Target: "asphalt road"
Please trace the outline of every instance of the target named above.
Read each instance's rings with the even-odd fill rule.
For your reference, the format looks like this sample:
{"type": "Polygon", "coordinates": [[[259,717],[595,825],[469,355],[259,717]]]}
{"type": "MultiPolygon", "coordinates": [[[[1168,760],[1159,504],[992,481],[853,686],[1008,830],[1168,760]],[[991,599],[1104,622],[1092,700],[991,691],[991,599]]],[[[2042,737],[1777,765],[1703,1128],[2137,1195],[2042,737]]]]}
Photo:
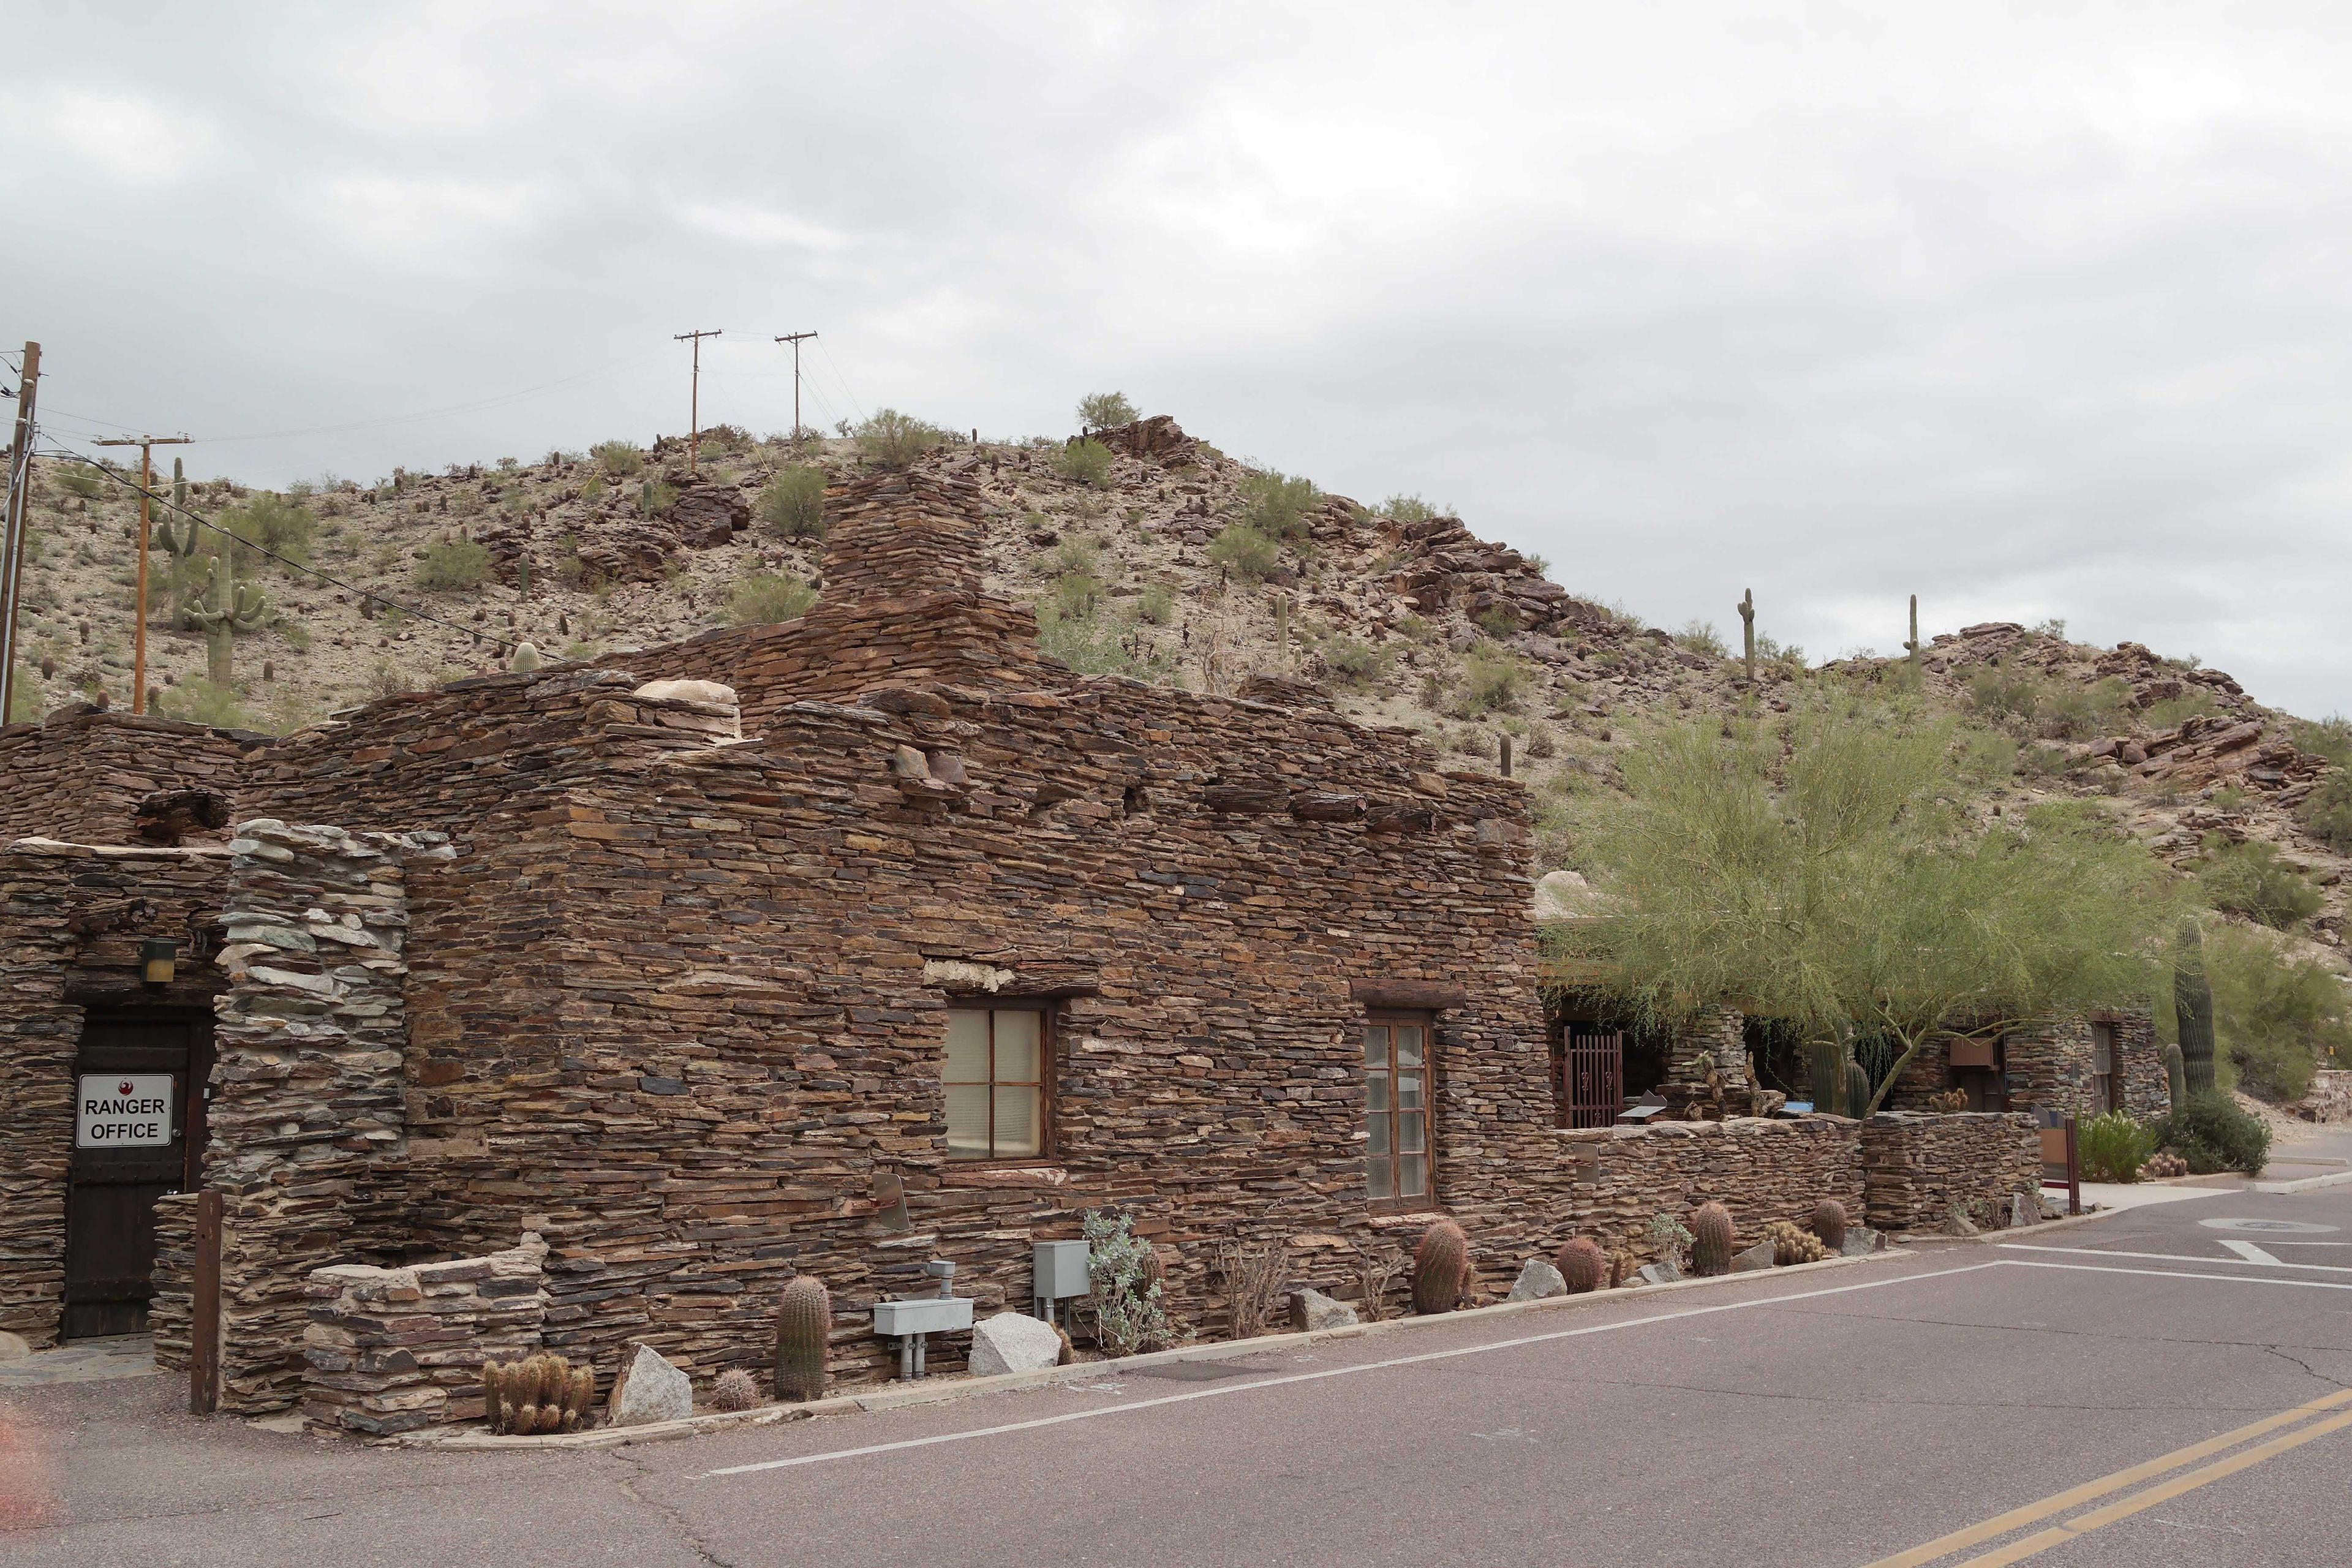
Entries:
{"type": "Polygon", "coordinates": [[[2352,1560],[2352,1186],[2284,1196],[2226,1191],[1993,1245],[1925,1246],[1864,1264],[1443,1325],[1139,1375],[612,1450],[474,1455],[372,1451],[176,1415],[177,1381],[153,1378],[28,1390],[0,1403],[0,1564],[826,1564],[1432,1563],[1926,1568],[2031,1562],[2042,1568],[2179,1563],[2341,1568],[2352,1560]]]}

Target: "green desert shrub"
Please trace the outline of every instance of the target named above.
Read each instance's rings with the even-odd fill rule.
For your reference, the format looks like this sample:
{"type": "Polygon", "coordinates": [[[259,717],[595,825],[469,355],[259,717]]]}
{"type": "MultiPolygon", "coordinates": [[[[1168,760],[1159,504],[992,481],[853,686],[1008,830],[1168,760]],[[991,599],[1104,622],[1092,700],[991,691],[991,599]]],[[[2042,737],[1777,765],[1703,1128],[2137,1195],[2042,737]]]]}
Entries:
{"type": "Polygon", "coordinates": [[[1503,650],[1484,645],[1473,649],[1465,663],[1465,700],[1471,712],[1475,714],[1515,707],[1524,695],[1531,682],[1526,662],[1503,650]]]}
{"type": "Polygon", "coordinates": [[[2271,1134],[2267,1124],[2241,1109],[2226,1092],[2215,1089],[2191,1095],[2180,1111],[2158,1121],[2155,1130],[2159,1147],[2182,1156],[2194,1174],[2206,1174],[2232,1171],[2258,1176],[2266,1161],[2271,1134]]]}
{"type": "Polygon", "coordinates": [[[1165,584],[1155,584],[1145,589],[1137,600],[1135,613],[1138,620],[1150,625],[1166,626],[1174,616],[1174,595],[1165,584]]]}
{"type": "Polygon", "coordinates": [[[1228,524],[1212,543],[1207,552],[1209,561],[1246,583],[1261,582],[1275,570],[1280,557],[1278,542],[1243,521],[1228,524]]]}
{"type": "Polygon", "coordinates": [[[216,524],[240,542],[231,559],[247,567],[264,559],[263,549],[291,563],[307,563],[317,526],[313,513],[297,501],[268,492],[255,492],[244,505],[227,510],[219,517],[216,524]]]}
{"type": "Polygon", "coordinates": [[[1399,523],[1413,523],[1429,521],[1440,513],[1417,494],[1409,495],[1400,494],[1391,496],[1381,504],[1380,512],[1399,523]]]}
{"type": "Polygon", "coordinates": [[[591,455],[603,471],[611,477],[628,477],[638,473],[644,467],[646,456],[644,448],[634,442],[617,438],[598,443],[591,448],[591,455]]]}
{"type": "Polygon", "coordinates": [[[2015,665],[1980,667],[1969,677],[1969,698],[1977,713],[2020,736],[2059,740],[2083,740],[2118,731],[2125,722],[2130,691],[2127,684],[2116,678],[2105,678],[2087,686],[2056,678],[2031,667],[2015,665]]]}
{"type": "Polygon", "coordinates": [[[1375,683],[1390,668],[1390,658],[1385,650],[1354,637],[1341,636],[1333,639],[1321,649],[1324,662],[1333,674],[1352,685],[1362,687],[1375,683]]]}
{"type": "Polygon", "coordinates": [[[1295,540],[1307,535],[1308,514],[1320,504],[1323,496],[1309,479],[1270,471],[1245,476],[1239,486],[1243,507],[1241,521],[1270,539],[1280,541],[1295,540]]]}
{"type": "Polygon", "coordinates": [[[762,490],[754,509],[759,521],[772,532],[787,539],[821,538],[824,532],[824,499],[825,474],[814,466],[790,466],[781,469],[762,490]]]}
{"type": "Polygon", "coordinates": [[[2127,1183],[2137,1181],[2140,1167],[2156,1150],[2157,1141],[2154,1131],[2126,1113],[2117,1111],[2087,1118],[2078,1124],[2078,1152],[2083,1174],[2093,1181],[2127,1183]]]}
{"type": "Polygon", "coordinates": [[[945,433],[938,427],[902,412],[884,406],[855,427],[855,437],[861,457],[871,466],[887,469],[903,469],[945,439],[945,433]]]}
{"type": "Polygon", "coordinates": [[[250,729],[253,717],[235,686],[215,683],[203,676],[191,676],[163,690],[159,705],[166,717],[226,729],[250,729]]]}
{"type": "Polygon", "coordinates": [[[470,540],[457,539],[441,541],[429,547],[415,574],[419,586],[429,591],[461,591],[479,587],[492,576],[492,561],[488,548],[470,540]]]}
{"type": "Polygon", "coordinates": [[[1077,405],[1077,414],[1082,428],[1091,430],[1104,430],[1132,424],[1139,417],[1137,408],[1121,392],[1088,395],[1077,405]]]}
{"type": "Polygon", "coordinates": [[[104,476],[95,468],[86,464],[76,462],[64,465],[58,470],[57,482],[68,494],[85,500],[93,499],[99,495],[105,482],[104,476]]]}
{"type": "Polygon", "coordinates": [[[2352,1063],[2352,1003],[2342,978],[2316,955],[2269,932],[2214,922],[2204,938],[2205,963],[2212,995],[2216,1037],[2239,1087],[2258,1097],[2276,1101],[2294,1100],[2307,1092],[2314,1069],[2352,1063]]]}
{"type": "Polygon", "coordinates": [[[2198,879],[2209,901],[2218,910],[2242,915],[2279,930],[2292,929],[2317,912],[2323,900],[2318,889],[2280,858],[2276,846],[2258,839],[2234,844],[2209,836],[2204,859],[2197,870],[2198,879]]]}
{"type": "Polygon", "coordinates": [[[1101,442],[1087,439],[1066,445],[1055,453],[1052,463],[1056,474],[1065,479],[1097,489],[1107,489],[1111,481],[1113,457],[1111,450],[1101,442]]]}
{"type": "Polygon", "coordinates": [[[782,573],[753,573],[740,580],[730,592],[725,615],[728,625],[739,626],[774,624],[798,618],[817,600],[817,592],[806,584],[782,573]]]}
{"type": "Polygon", "coordinates": [[[1688,651],[1719,659],[1727,656],[1727,649],[1720,634],[1712,623],[1694,618],[1675,637],[1675,641],[1688,651]]]}

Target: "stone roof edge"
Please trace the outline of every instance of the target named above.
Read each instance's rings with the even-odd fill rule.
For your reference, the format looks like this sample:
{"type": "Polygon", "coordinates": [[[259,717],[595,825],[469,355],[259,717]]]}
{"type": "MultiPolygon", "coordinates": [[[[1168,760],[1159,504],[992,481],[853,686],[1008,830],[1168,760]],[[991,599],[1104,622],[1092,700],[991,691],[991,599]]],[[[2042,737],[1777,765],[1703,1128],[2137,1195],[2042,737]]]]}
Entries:
{"type": "Polygon", "coordinates": [[[170,846],[152,845],[93,845],[35,836],[16,839],[5,846],[5,854],[71,858],[104,858],[218,859],[226,861],[231,855],[226,844],[170,846]]]}

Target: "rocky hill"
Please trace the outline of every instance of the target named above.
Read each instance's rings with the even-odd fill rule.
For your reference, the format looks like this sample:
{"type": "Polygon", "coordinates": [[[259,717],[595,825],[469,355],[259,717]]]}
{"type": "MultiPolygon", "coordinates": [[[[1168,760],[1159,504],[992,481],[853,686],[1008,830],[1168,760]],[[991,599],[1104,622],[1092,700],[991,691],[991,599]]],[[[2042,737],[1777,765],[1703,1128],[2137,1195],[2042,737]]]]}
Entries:
{"type": "MultiPolygon", "coordinates": [[[[1658,717],[1733,710],[1749,700],[1784,710],[1810,681],[1896,680],[2017,741],[2015,765],[1986,789],[1988,813],[2060,795],[2098,800],[2155,852],[2193,870],[2220,846],[2261,840],[2322,900],[2301,938],[2332,949],[2340,943],[2346,861],[2306,821],[2344,737],[2259,704],[2226,675],[2128,643],[2105,650],[2067,642],[2060,628],[1993,624],[1934,637],[1911,659],[1813,666],[1764,640],[1752,699],[1740,657],[1706,626],[1670,632],[1549,581],[1546,566],[1407,498],[1364,504],[1234,460],[1160,416],[1101,433],[1093,442],[975,443],[912,426],[793,445],[724,428],[704,433],[693,473],[679,438],[391,476],[369,487],[331,479],[272,498],[224,480],[187,487],[190,510],[306,562],[332,583],[252,556],[223,606],[206,568],[220,536],[159,531],[149,678],[159,710],[230,726],[291,730],[362,700],[500,667],[508,644],[528,640],[547,658],[596,658],[726,623],[791,616],[817,583],[817,487],[879,461],[940,465],[974,477],[992,506],[991,587],[1038,606],[1048,649],[1076,666],[1207,689],[1326,702],[1367,722],[1416,730],[1465,767],[1510,768],[1529,783],[1549,827],[1538,843],[1547,865],[1574,863],[1572,795],[1611,780],[1615,752],[1658,717]],[[207,634],[187,612],[245,612],[207,634]],[[226,684],[207,679],[208,651],[231,658],[226,684]]],[[[136,505],[127,489],[81,464],[40,465],[25,623],[32,713],[79,701],[128,702],[136,505]]]]}

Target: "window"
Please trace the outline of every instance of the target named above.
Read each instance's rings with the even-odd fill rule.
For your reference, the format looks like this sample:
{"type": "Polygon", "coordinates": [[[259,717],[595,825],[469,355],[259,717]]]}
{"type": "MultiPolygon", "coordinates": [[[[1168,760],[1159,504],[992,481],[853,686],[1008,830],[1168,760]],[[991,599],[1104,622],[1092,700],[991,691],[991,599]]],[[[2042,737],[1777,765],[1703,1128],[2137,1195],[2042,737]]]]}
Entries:
{"type": "Polygon", "coordinates": [[[942,1072],[950,1159],[994,1160],[1034,1158],[1047,1152],[1046,1066],[1051,1053],[1044,1009],[1034,1007],[951,1009],[949,1014],[942,1072]]]}
{"type": "Polygon", "coordinates": [[[1366,1167],[1368,1197],[1375,1204],[1414,1205],[1427,1200],[1430,1194],[1430,1158],[1427,1128],[1429,1021],[1425,1015],[1374,1015],[1366,1021],[1363,1033],[1368,1124],[1366,1167]]]}

